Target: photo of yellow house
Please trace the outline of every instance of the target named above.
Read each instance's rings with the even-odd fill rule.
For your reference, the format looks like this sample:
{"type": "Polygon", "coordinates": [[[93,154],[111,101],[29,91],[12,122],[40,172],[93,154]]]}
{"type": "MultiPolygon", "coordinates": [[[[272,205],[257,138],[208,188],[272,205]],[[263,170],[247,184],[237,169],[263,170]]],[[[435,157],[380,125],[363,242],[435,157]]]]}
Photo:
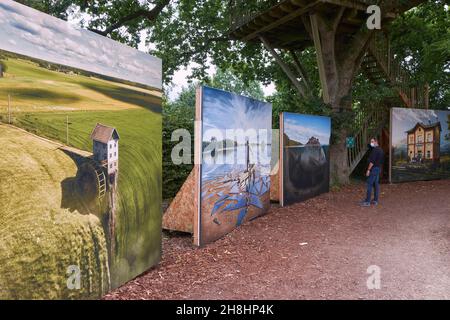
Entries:
{"type": "Polygon", "coordinates": [[[440,143],[442,128],[440,122],[426,124],[418,122],[414,127],[406,132],[408,136],[407,138],[408,144],[408,156],[410,162],[419,162],[428,161],[439,162],[440,158],[440,143]]]}

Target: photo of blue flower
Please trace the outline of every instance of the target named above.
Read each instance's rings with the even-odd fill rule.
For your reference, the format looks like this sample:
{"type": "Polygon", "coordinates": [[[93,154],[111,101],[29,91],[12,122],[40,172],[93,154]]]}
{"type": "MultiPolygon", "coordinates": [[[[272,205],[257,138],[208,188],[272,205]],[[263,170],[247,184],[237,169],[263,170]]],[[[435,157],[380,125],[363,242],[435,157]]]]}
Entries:
{"type": "Polygon", "coordinates": [[[270,104],[216,89],[202,87],[202,140],[201,191],[200,220],[200,244],[204,244],[218,239],[243,223],[265,213],[269,207],[271,141],[272,109],[270,104]]]}

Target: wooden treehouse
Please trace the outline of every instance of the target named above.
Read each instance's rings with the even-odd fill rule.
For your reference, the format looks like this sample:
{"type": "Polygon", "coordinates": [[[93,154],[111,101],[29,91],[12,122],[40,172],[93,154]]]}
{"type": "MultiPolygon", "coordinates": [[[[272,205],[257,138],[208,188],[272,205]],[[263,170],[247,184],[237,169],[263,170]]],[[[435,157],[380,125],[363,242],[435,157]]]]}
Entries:
{"type": "MultiPolygon", "coordinates": [[[[384,83],[393,88],[397,96],[394,101],[386,101],[386,105],[364,106],[355,113],[352,136],[355,136],[355,146],[347,150],[348,154],[347,158],[349,173],[353,171],[366,153],[368,140],[373,135],[380,135],[387,122],[388,111],[391,103],[412,108],[428,108],[428,91],[426,86],[414,84],[408,72],[394,56],[391,50],[386,26],[401,13],[426,1],[420,0],[404,1],[392,1],[381,10],[382,30],[370,31],[365,27],[368,18],[367,7],[377,2],[366,0],[309,0],[257,1],[231,0],[230,5],[230,35],[232,39],[252,43],[262,43],[271,54],[302,97],[306,96],[309,88],[305,78],[307,77],[299,59],[299,53],[310,47],[315,47],[324,103],[332,102],[333,84],[327,71],[331,61],[326,58],[327,42],[330,38],[325,37],[318,21],[318,17],[332,17],[329,28],[333,28],[333,38],[339,44],[354,41],[360,35],[362,28],[366,28],[367,38],[357,59],[357,71],[362,72],[373,83],[384,83]]],[[[348,52],[340,46],[341,55],[350,55],[354,52],[348,52]]]]}

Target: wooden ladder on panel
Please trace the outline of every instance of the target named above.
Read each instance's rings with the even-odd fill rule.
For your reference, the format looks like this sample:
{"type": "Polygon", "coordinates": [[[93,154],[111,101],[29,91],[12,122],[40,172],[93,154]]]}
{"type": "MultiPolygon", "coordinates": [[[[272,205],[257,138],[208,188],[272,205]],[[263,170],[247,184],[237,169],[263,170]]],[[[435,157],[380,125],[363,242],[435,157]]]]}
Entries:
{"type": "Polygon", "coordinates": [[[96,178],[98,191],[98,198],[101,199],[105,196],[107,189],[106,182],[106,178],[103,167],[100,166],[95,160],[91,159],[88,160],[89,163],[93,168],[96,174],[96,178]]]}

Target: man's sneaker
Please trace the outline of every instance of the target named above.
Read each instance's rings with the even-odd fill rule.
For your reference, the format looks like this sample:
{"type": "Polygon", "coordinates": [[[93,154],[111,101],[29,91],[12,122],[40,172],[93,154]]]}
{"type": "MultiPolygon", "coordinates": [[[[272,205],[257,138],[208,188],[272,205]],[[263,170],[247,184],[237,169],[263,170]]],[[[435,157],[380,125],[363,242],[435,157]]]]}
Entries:
{"type": "Polygon", "coordinates": [[[366,201],[362,202],[361,202],[360,206],[365,207],[370,207],[371,203],[370,205],[370,202],[364,202],[366,201]]]}
{"type": "Polygon", "coordinates": [[[372,205],[377,206],[378,206],[379,202],[377,201],[372,201],[372,205]]]}

